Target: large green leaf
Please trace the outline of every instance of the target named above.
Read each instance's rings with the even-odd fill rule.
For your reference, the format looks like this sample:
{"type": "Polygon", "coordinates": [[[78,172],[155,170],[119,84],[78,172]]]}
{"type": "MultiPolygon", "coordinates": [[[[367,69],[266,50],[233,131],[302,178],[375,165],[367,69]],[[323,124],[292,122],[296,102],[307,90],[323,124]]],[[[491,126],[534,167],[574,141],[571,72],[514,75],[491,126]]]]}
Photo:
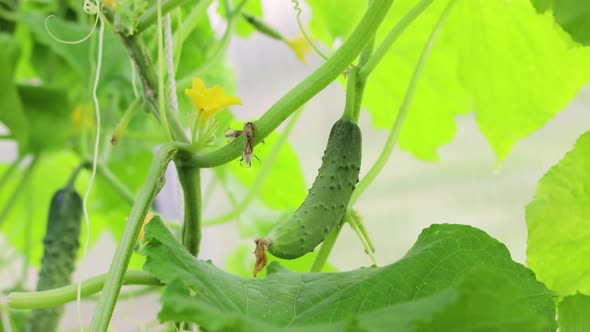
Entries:
{"type": "Polygon", "coordinates": [[[555,290],[567,295],[579,292],[590,296],[590,266],[588,258],[590,257],[590,193],[590,132],[586,132],[578,139],[573,150],[567,153],[563,159],[549,170],[539,182],[535,196],[526,209],[526,219],[528,230],[528,245],[527,260],[528,264],[536,273],[539,279],[547,285],[549,289],[555,290]]]}
{"type": "Polygon", "coordinates": [[[222,271],[209,263],[196,260],[183,248],[158,219],[153,219],[146,227],[145,269],[168,285],[161,299],[163,308],[158,317],[164,321],[193,321],[209,331],[459,331],[554,331],[556,327],[554,319],[555,309],[550,294],[541,283],[536,281],[532,272],[523,266],[512,261],[506,247],[476,228],[459,225],[434,225],[423,231],[416,243],[399,262],[379,268],[366,268],[344,273],[294,273],[273,262],[268,268],[270,274],[264,279],[242,278],[222,271]]]}
{"type": "Polygon", "coordinates": [[[590,45],[590,1],[568,0],[553,0],[553,12],[555,19],[573,38],[575,40],[586,45],[590,45]]]}
{"type": "Polygon", "coordinates": [[[565,297],[558,305],[558,317],[560,332],[583,332],[590,331],[590,297],[579,294],[575,294],[577,295],[565,297]]]}
{"type": "Polygon", "coordinates": [[[0,121],[9,129],[11,134],[20,144],[24,145],[28,144],[29,127],[27,119],[23,111],[21,101],[18,95],[17,90],[13,79],[19,52],[15,41],[8,34],[0,34],[0,48],[3,50],[0,53],[0,80],[0,102],[2,105],[2,109],[0,112],[0,121]]]}
{"type": "MultiPolygon", "coordinates": [[[[537,15],[529,0],[458,0],[432,49],[410,107],[408,116],[400,137],[400,146],[422,159],[433,160],[437,158],[437,148],[451,141],[455,132],[455,117],[471,110],[475,112],[477,123],[500,161],[505,157],[517,140],[522,139],[542,126],[566,105],[590,77],[590,48],[571,47],[571,42],[555,29],[553,19],[547,15],[537,15]]],[[[413,69],[427,39],[447,1],[434,1],[430,8],[407,29],[386,56],[369,79],[363,104],[371,113],[374,127],[389,129],[396,115],[413,69]]],[[[328,45],[332,45],[335,38],[345,38],[357,20],[342,20],[339,15],[342,10],[338,2],[318,2],[310,2],[313,11],[311,27],[314,36],[328,45]],[[315,23],[315,18],[326,20],[315,23]]],[[[377,45],[406,12],[416,4],[418,0],[397,0],[377,35],[377,45]]],[[[365,11],[366,2],[356,2],[356,11],[365,11]]]]}

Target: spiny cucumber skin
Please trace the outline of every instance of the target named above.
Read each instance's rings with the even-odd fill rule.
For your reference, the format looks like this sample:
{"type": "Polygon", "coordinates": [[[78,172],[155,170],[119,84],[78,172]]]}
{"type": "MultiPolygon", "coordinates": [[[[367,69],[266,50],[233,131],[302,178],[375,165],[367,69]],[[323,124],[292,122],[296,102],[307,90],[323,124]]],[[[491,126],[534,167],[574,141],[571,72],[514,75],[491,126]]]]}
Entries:
{"type": "MultiPolygon", "coordinates": [[[[71,276],[74,270],[79,244],[80,227],[82,215],[82,200],[79,194],[72,188],[61,189],[55,193],[51,201],[46,232],[43,240],[44,250],[39,278],[37,285],[37,291],[51,289],[71,284],[71,276]]],[[[42,331],[51,332],[56,330],[64,310],[63,306],[50,308],[33,310],[27,326],[27,331],[32,332],[42,331]]]]}
{"type": "Polygon", "coordinates": [[[328,233],[335,228],[346,211],[349,202],[353,191],[358,181],[361,161],[361,132],[357,124],[348,120],[340,119],[333,125],[318,174],[307,196],[301,206],[288,218],[275,225],[267,237],[269,243],[268,251],[276,257],[287,259],[292,259],[300,257],[311,251],[324,240],[328,233]]]}

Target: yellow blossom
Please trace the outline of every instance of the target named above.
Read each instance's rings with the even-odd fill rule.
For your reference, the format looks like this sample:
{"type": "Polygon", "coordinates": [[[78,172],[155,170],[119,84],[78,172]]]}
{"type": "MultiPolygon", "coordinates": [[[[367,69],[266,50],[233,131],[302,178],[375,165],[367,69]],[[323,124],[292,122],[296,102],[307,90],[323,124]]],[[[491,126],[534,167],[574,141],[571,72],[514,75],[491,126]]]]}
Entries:
{"type": "Polygon", "coordinates": [[[84,104],[77,104],[71,115],[71,119],[75,130],[80,130],[82,121],[83,114],[84,112],[84,123],[85,127],[90,128],[92,127],[93,121],[92,122],[91,105],[88,103],[84,104]]]}
{"type": "Polygon", "coordinates": [[[154,215],[152,212],[148,212],[144,220],[142,225],[138,236],[138,240],[142,241],[144,238],[144,228],[147,223],[152,219],[154,215]]]}
{"type": "Polygon", "coordinates": [[[305,64],[307,64],[306,57],[305,59],[306,54],[311,52],[311,47],[305,37],[301,33],[294,38],[285,40],[287,44],[293,51],[299,60],[305,64]]]}
{"type": "Polygon", "coordinates": [[[241,105],[241,101],[238,97],[226,95],[224,89],[218,85],[215,85],[208,89],[200,78],[192,78],[192,88],[188,89],[185,89],[185,93],[191,100],[196,109],[200,114],[200,124],[201,126],[207,122],[214,114],[223,109],[232,105],[241,105]]]}

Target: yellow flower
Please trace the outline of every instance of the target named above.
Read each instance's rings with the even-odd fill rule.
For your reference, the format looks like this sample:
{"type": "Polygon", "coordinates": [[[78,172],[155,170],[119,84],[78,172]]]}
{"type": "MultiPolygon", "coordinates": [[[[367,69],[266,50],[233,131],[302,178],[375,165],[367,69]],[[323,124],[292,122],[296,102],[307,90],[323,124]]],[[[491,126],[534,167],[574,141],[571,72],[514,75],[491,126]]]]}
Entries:
{"type": "Polygon", "coordinates": [[[200,78],[192,78],[192,88],[188,89],[185,89],[185,93],[191,100],[197,110],[200,114],[200,124],[201,126],[207,122],[214,114],[223,109],[232,105],[241,105],[241,101],[238,97],[225,95],[224,89],[218,85],[216,85],[208,89],[200,78]]]}
{"type": "Polygon", "coordinates": [[[287,44],[293,51],[299,60],[305,64],[307,64],[306,57],[305,59],[306,54],[311,52],[311,47],[301,32],[300,34],[293,38],[294,39],[290,39],[284,40],[287,44]]]}
{"type": "Polygon", "coordinates": [[[152,219],[154,215],[152,212],[148,212],[144,220],[142,225],[138,236],[138,240],[141,241],[143,240],[145,235],[144,230],[145,225],[152,219]]]}

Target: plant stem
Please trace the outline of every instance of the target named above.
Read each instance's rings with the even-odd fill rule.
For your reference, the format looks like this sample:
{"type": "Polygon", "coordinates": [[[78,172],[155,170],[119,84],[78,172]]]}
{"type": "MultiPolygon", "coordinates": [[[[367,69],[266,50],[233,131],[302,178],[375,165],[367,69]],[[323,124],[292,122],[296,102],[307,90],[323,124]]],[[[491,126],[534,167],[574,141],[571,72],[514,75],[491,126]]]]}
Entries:
{"type": "Polygon", "coordinates": [[[351,227],[355,233],[362,243],[366,253],[368,255],[372,262],[374,266],[377,266],[377,262],[373,254],[373,251],[371,247],[371,244],[366,240],[365,235],[361,230],[357,219],[352,217],[348,217],[346,221],[351,227]]]}
{"type": "Polygon", "coordinates": [[[180,57],[180,53],[186,39],[193,31],[198,25],[203,17],[205,17],[207,13],[207,9],[214,0],[200,0],[194,7],[186,18],[182,19],[178,27],[174,33],[174,37],[173,39],[175,47],[175,66],[178,66],[179,61],[180,57]]]}
{"type": "Polygon", "coordinates": [[[259,172],[244,199],[241,203],[236,206],[233,210],[226,214],[204,221],[204,225],[210,225],[219,224],[233,220],[237,217],[248,207],[252,200],[256,198],[258,192],[272,169],[280,151],[286,141],[296,122],[300,114],[302,109],[298,110],[300,111],[295,112],[285,128],[279,136],[272,149],[265,159],[259,172]]]}
{"type": "MultiPolygon", "coordinates": [[[[8,305],[12,309],[38,309],[59,306],[76,300],[77,284],[70,285],[45,291],[29,292],[14,292],[9,294],[7,298],[8,305]]],[[[122,285],[150,285],[154,286],[161,285],[161,282],[146,272],[131,270],[127,272],[122,280],[122,285]]],[[[87,297],[102,290],[108,275],[104,274],[82,281],[82,289],[81,291],[82,297],[87,297]]]]}
{"type": "Polygon", "coordinates": [[[114,174],[109,170],[107,166],[99,163],[97,166],[97,171],[98,175],[104,179],[111,187],[114,191],[118,193],[125,201],[131,205],[133,205],[135,201],[135,196],[131,190],[114,174]]]}
{"type": "Polygon", "coordinates": [[[402,35],[405,30],[416,18],[420,16],[423,11],[429,7],[433,0],[421,0],[418,4],[409,11],[394,27],[388,34],[377,49],[368,60],[366,64],[360,69],[359,76],[361,80],[365,81],[369,75],[381,61],[398,38],[402,35]]]}
{"type": "MultiPolygon", "coordinates": [[[[336,52],[314,72],[292,89],[265,112],[263,116],[256,122],[256,136],[253,144],[258,144],[272,132],[290,115],[333,81],[352,63],[365,47],[380,25],[394,0],[376,0],[367,11],[362,19],[350,36],[336,52]]],[[[213,151],[195,154],[191,159],[186,161],[192,165],[200,167],[214,167],[228,162],[239,156],[242,152],[244,139],[236,139],[226,145],[213,151]]]]}
{"type": "Polygon", "coordinates": [[[349,72],[347,76],[347,85],[346,92],[345,107],[344,112],[342,118],[357,123],[354,115],[354,109],[356,96],[355,95],[356,91],[355,87],[357,82],[358,67],[353,67],[349,72]]]}
{"type": "Polygon", "coordinates": [[[321,272],[329,256],[338,237],[343,225],[346,221],[346,219],[350,217],[349,212],[346,212],[339,223],[338,226],[329,233],[324,240],[314,260],[310,269],[310,272],[321,272]]]}
{"type": "Polygon", "coordinates": [[[166,100],[164,90],[164,76],[165,60],[163,40],[163,27],[161,7],[161,0],[157,0],[157,32],[158,48],[157,46],[158,54],[158,105],[159,113],[162,125],[164,129],[165,134],[169,141],[172,141],[172,136],[169,129],[168,120],[166,114],[166,100]]]}
{"type": "MultiPolygon", "coordinates": [[[[136,289],[120,293],[118,297],[118,301],[130,300],[134,300],[138,298],[152,293],[158,290],[158,286],[148,285],[139,289],[136,289]]],[[[88,301],[98,301],[101,296],[95,295],[86,297],[88,301]]],[[[126,273],[132,272],[131,270],[126,273]]],[[[162,284],[157,284],[160,285],[162,284]]]]}
{"type": "Polygon", "coordinates": [[[31,176],[37,164],[39,159],[38,155],[32,157],[32,159],[29,165],[25,169],[23,173],[21,178],[14,189],[12,193],[0,211],[0,227],[5,222],[21,193],[26,187],[28,182],[31,178],[31,176]]]}
{"type": "Polygon", "coordinates": [[[364,191],[379,174],[389,159],[392,153],[411,104],[418,82],[431,49],[438,34],[456,0],[450,0],[441,15],[432,31],[430,36],[422,52],[415,68],[399,110],[383,149],[377,160],[359,183],[353,193],[348,207],[352,207],[364,191]]]}
{"type": "Polygon", "coordinates": [[[199,168],[183,166],[181,163],[175,163],[179,181],[183,190],[184,204],[184,219],[181,232],[182,243],[189,252],[196,257],[198,256],[201,237],[201,208],[202,202],[200,172],[199,168]]]}
{"type": "Polygon", "coordinates": [[[240,16],[241,9],[247,2],[243,0],[235,7],[231,13],[227,12],[227,25],[220,41],[216,45],[216,47],[202,64],[197,69],[181,78],[179,80],[177,85],[179,89],[189,88],[192,81],[192,77],[197,77],[208,70],[215,62],[220,60],[220,55],[224,52],[229,44],[233,32],[233,28],[237,20],[240,16]]]}
{"type": "MultiPolygon", "coordinates": [[[[130,56],[133,60],[142,82],[144,94],[146,98],[154,116],[161,121],[158,105],[158,99],[157,90],[158,78],[154,70],[152,62],[147,51],[144,46],[140,37],[136,35],[127,37],[121,36],[124,45],[127,49],[130,56]]],[[[188,143],[189,141],[181,124],[175,113],[167,111],[166,113],[169,126],[170,133],[175,140],[184,143],[188,143]]],[[[173,0],[168,1],[172,2],[173,0]]]]}
{"type": "Polygon", "coordinates": [[[98,303],[90,325],[90,332],[102,332],[107,330],[123,280],[135,244],[143,221],[157,194],[161,189],[165,182],[165,171],[169,163],[176,155],[179,146],[174,144],[167,144],[162,146],[156,154],[145,183],[140,192],[132,208],[116,251],[106,279],[103,293],[98,303]]]}
{"type": "Polygon", "coordinates": [[[137,111],[143,104],[143,98],[138,97],[131,103],[119,121],[112,134],[111,139],[111,144],[116,145],[120,140],[137,111]]]}
{"type": "MultiPolygon", "coordinates": [[[[139,34],[148,28],[157,21],[158,15],[158,10],[159,6],[156,4],[147,9],[140,18],[135,31],[134,36],[139,34]]],[[[169,0],[161,2],[161,14],[164,15],[168,13],[177,7],[189,3],[190,0],[169,0]]]]}

